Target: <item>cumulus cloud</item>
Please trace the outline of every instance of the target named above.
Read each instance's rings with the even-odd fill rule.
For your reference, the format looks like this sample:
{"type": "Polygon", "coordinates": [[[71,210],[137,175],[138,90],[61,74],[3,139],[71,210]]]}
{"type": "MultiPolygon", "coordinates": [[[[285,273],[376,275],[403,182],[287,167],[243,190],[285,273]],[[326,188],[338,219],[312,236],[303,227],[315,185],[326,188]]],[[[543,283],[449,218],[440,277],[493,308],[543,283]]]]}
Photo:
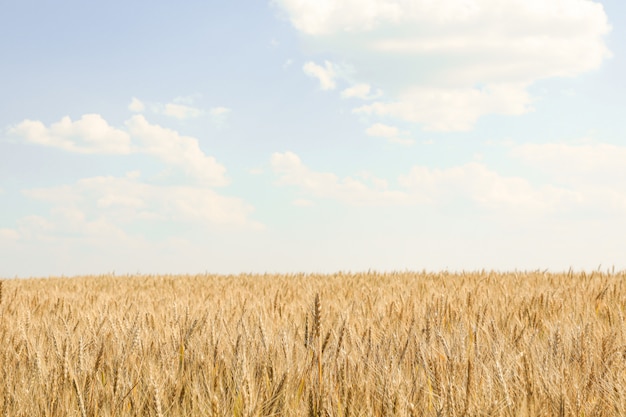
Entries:
{"type": "Polygon", "coordinates": [[[428,131],[469,131],[481,115],[489,114],[521,115],[531,110],[531,98],[523,86],[507,85],[498,85],[483,89],[471,88],[462,89],[458,88],[438,88],[428,87],[412,88],[399,95],[398,100],[391,102],[377,102],[354,109],[354,113],[361,114],[393,117],[398,119],[421,124],[428,131]]]}
{"type": "Polygon", "coordinates": [[[50,218],[37,215],[29,215],[18,220],[16,229],[6,229],[9,236],[14,240],[27,241],[52,242],[62,239],[73,240],[87,238],[96,240],[112,238],[116,239],[128,237],[124,231],[101,217],[89,219],[85,213],[67,202],[63,202],[52,209],[50,218]]]}
{"type": "Polygon", "coordinates": [[[87,114],[82,116],[80,120],[72,121],[70,117],[64,117],[58,122],[53,124],[48,128],[41,121],[25,120],[7,131],[9,135],[21,137],[27,141],[41,145],[59,148],[67,151],[88,154],[128,154],[132,152],[131,141],[128,133],[111,126],[98,114],[87,114]]]}
{"type": "Polygon", "coordinates": [[[337,76],[334,66],[331,62],[325,60],[325,66],[318,65],[313,62],[308,62],[303,66],[303,70],[308,76],[319,79],[320,84],[320,88],[323,90],[334,90],[336,87],[336,83],[335,79],[337,76]]]}
{"type": "Polygon", "coordinates": [[[409,132],[401,131],[396,127],[386,125],[381,123],[377,123],[366,129],[366,134],[370,136],[381,137],[386,138],[389,142],[396,143],[404,145],[410,145],[415,142],[411,139],[406,137],[409,132]]]}
{"type": "Polygon", "coordinates": [[[174,236],[179,237],[184,230],[231,231],[236,230],[263,230],[265,225],[250,218],[255,208],[240,198],[221,195],[209,188],[197,185],[163,185],[142,182],[140,172],[134,171],[122,177],[104,176],[85,178],[71,184],[22,190],[24,197],[49,205],[50,210],[47,216],[31,215],[19,219],[14,229],[0,229],[0,243],[9,244],[13,241],[34,242],[49,244],[90,244],[107,247],[121,245],[130,248],[154,239],[153,232],[158,234],[157,242],[174,236]]]}
{"type": "MultiPolygon", "coordinates": [[[[626,210],[626,169],[623,162],[626,158],[626,147],[603,143],[588,143],[566,144],[562,143],[542,144],[527,144],[511,145],[508,156],[523,162],[547,175],[542,183],[536,184],[521,176],[505,176],[481,162],[473,162],[446,168],[434,168],[417,165],[390,184],[365,172],[352,177],[341,178],[332,173],[315,171],[306,166],[296,154],[289,152],[277,153],[272,156],[271,165],[280,185],[294,186],[302,193],[304,199],[319,198],[330,199],[353,205],[444,205],[465,200],[487,210],[501,210],[529,214],[540,214],[566,212],[570,211],[620,213],[626,210]]],[[[393,126],[373,125],[370,132],[393,137],[398,131],[393,126]]]]}
{"type": "Polygon", "coordinates": [[[481,207],[492,210],[506,210],[533,213],[545,213],[580,203],[583,199],[579,192],[549,185],[541,186],[534,186],[524,178],[503,176],[482,164],[474,163],[443,169],[438,169],[421,166],[413,166],[408,173],[398,177],[396,189],[391,189],[386,181],[377,178],[367,173],[360,173],[360,180],[351,177],[341,178],[332,173],[316,172],[305,166],[297,155],[291,152],[273,154],[270,164],[278,178],[278,184],[298,187],[306,196],[331,199],[354,205],[415,205],[419,204],[444,205],[459,198],[471,201],[481,207]]]}
{"type": "Polygon", "coordinates": [[[23,191],[24,195],[32,199],[49,203],[53,208],[52,212],[71,220],[73,224],[81,224],[86,227],[86,219],[91,216],[101,220],[100,225],[110,225],[111,230],[122,230],[125,224],[141,221],[188,223],[210,225],[222,225],[257,229],[263,226],[249,218],[254,208],[238,198],[223,196],[208,188],[191,186],[165,186],[142,183],[136,175],[128,175],[124,177],[113,177],[107,176],[82,179],[74,184],[54,187],[30,189],[23,191]]]}
{"type": "Polygon", "coordinates": [[[367,184],[354,178],[348,177],[341,179],[333,173],[315,172],[305,166],[297,155],[291,152],[273,153],[271,160],[271,167],[278,176],[278,184],[298,187],[306,193],[316,197],[335,199],[352,205],[392,205],[408,203],[407,195],[399,191],[391,191],[383,187],[367,184]]]}
{"type": "Polygon", "coordinates": [[[169,165],[178,167],[189,175],[202,181],[207,185],[214,186],[223,186],[229,184],[225,175],[226,169],[212,157],[205,154],[200,148],[197,138],[183,136],[173,130],[165,128],[155,124],[151,124],[141,115],[135,115],[125,123],[131,137],[139,139],[141,152],[155,156],[162,160],[169,165]]]}
{"type": "Polygon", "coordinates": [[[331,2],[307,0],[275,0],[285,10],[294,27],[301,32],[308,43],[352,65],[358,78],[381,87],[389,98],[368,109],[373,114],[384,114],[404,120],[422,124],[431,131],[469,130],[479,117],[493,113],[516,115],[532,110],[532,99],[526,90],[534,81],[554,77],[572,77],[597,68],[611,55],[603,39],[611,29],[602,5],[590,0],[533,1],[523,0],[477,0],[469,1],[443,0],[434,2],[426,0],[339,0],[331,2]]]}
{"type": "Polygon", "coordinates": [[[144,111],[145,109],[145,104],[140,100],[134,97],[133,97],[130,104],[129,103],[128,109],[133,112],[140,113],[144,111]]]}
{"type": "Polygon", "coordinates": [[[200,149],[198,140],[192,137],[184,136],[173,130],[149,123],[143,115],[137,114],[125,122],[126,130],[119,129],[111,126],[98,114],[89,114],[74,122],[68,117],[47,127],[40,121],[25,120],[16,126],[9,129],[8,133],[13,136],[20,137],[29,142],[77,153],[126,155],[134,153],[148,154],[158,158],[169,166],[179,168],[188,175],[209,186],[224,186],[229,182],[225,175],[226,169],[211,156],[207,155],[200,149]]]}

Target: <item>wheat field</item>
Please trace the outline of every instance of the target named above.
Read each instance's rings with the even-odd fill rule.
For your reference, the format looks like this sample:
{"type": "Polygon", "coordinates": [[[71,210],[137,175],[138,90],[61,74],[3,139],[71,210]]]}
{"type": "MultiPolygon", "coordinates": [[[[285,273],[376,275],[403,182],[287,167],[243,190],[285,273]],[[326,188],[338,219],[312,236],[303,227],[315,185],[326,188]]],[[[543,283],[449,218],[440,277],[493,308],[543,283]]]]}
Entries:
{"type": "Polygon", "coordinates": [[[104,276],[1,281],[0,288],[0,411],[3,416],[500,416],[626,416],[626,374],[625,273],[479,272],[471,273],[338,273],[333,275],[143,276],[104,276]]]}

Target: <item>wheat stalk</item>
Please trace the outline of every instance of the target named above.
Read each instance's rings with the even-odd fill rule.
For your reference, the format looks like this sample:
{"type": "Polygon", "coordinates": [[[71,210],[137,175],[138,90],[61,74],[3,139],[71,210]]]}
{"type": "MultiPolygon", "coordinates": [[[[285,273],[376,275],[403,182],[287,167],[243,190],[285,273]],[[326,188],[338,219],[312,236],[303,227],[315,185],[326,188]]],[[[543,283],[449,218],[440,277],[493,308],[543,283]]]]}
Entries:
{"type": "Polygon", "coordinates": [[[77,397],[78,402],[81,415],[81,417],[87,417],[87,414],[84,402],[83,397],[80,391],[77,380],[76,380],[75,376],[72,376],[74,390],[77,397]]]}

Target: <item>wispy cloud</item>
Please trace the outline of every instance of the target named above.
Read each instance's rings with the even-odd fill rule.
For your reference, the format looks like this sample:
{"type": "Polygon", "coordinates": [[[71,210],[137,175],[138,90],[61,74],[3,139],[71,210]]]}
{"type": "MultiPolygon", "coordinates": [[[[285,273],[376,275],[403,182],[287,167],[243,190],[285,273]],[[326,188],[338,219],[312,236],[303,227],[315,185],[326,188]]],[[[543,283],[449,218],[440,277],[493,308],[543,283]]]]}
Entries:
{"type": "Polygon", "coordinates": [[[383,93],[379,88],[375,93],[371,93],[371,85],[364,83],[359,83],[345,89],[341,92],[341,98],[358,98],[364,100],[372,100],[379,97],[383,95],[383,93]]]}
{"type": "Polygon", "coordinates": [[[190,106],[182,104],[176,103],[167,103],[164,108],[163,114],[177,119],[182,120],[200,117],[204,112],[200,109],[190,106]]]}
{"type": "Polygon", "coordinates": [[[303,66],[303,70],[305,74],[311,77],[319,79],[320,85],[321,90],[334,90],[336,87],[336,80],[337,74],[334,66],[330,61],[325,61],[324,66],[321,66],[310,61],[303,66]]]}
{"type": "Polygon", "coordinates": [[[396,127],[386,125],[381,123],[377,123],[366,129],[366,134],[370,136],[386,138],[390,142],[408,146],[413,144],[414,140],[408,138],[409,132],[402,131],[396,127]]]}
{"type": "Polygon", "coordinates": [[[128,107],[129,110],[136,113],[142,113],[147,110],[155,114],[160,114],[182,121],[204,117],[208,117],[216,125],[223,126],[229,114],[233,110],[223,106],[218,106],[212,107],[207,110],[199,107],[195,104],[198,98],[197,96],[182,96],[174,98],[171,102],[166,103],[156,102],[145,103],[137,98],[133,97],[128,107]]]}

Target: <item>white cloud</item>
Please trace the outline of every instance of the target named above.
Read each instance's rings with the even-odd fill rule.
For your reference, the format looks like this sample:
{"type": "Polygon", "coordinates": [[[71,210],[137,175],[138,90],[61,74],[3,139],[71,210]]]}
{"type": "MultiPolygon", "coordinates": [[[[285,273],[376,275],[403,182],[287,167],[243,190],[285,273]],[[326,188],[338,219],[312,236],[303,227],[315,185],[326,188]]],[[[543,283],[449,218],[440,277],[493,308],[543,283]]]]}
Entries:
{"type": "Polygon", "coordinates": [[[381,96],[383,92],[379,89],[375,94],[370,94],[371,90],[371,86],[368,84],[361,83],[345,89],[341,93],[341,98],[358,98],[364,100],[369,100],[374,99],[381,96]]]}
{"type": "Polygon", "coordinates": [[[207,155],[200,149],[198,140],[192,137],[181,136],[178,132],[149,123],[142,115],[135,115],[126,122],[130,135],[141,142],[141,152],[156,156],[168,164],[180,168],[188,174],[210,186],[223,186],[229,184],[225,175],[225,168],[212,157],[207,155]]]}
{"type": "MultiPolygon", "coordinates": [[[[28,247],[39,247],[44,246],[46,255],[66,245],[76,245],[73,251],[81,251],[85,249],[85,245],[95,245],[106,248],[117,247],[121,244],[132,243],[134,239],[121,228],[103,216],[91,216],[77,207],[66,204],[53,207],[49,217],[35,216],[28,216],[19,220],[17,230],[21,242],[28,247]]],[[[65,257],[67,253],[61,249],[57,255],[65,257]]]]}
{"type": "Polygon", "coordinates": [[[390,191],[384,188],[378,188],[350,177],[341,179],[332,173],[315,172],[305,166],[297,155],[291,152],[273,153],[271,160],[272,170],[279,176],[278,184],[296,186],[314,197],[334,199],[353,205],[394,205],[407,203],[408,199],[406,193],[398,191],[390,191]]]}
{"type": "Polygon", "coordinates": [[[133,97],[130,104],[129,103],[128,109],[133,112],[140,113],[144,111],[145,109],[145,104],[140,100],[134,97],[133,97]]]}
{"type": "MultiPolygon", "coordinates": [[[[193,105],[200,96],[199,94],[188,96],[181,96],[174,98],[171,102],[164,104],[156,102],[147,104],[150,111],[157,114],[161,114],[180,120],[185,120],[197,118],[205,115],[207,112],[204,110],[193,105]]],[[[143,102],[134,97],[133,98],[129,106],[129,110],[138,113],[145,111],[146,106],[143,102]]],[[[208,113],[210,116],[215,116],[212,108],[208,113]]]]}
{"type": "Polygon", "coordinates": [[[485,208],[496,209],[505,208],[519,211],[538,212],[552,211],[565,205],[579,202],[582,196],[569,190],[550,186],[536,187],[530,184],[526,179],[519,177],[505,177],[479,163],[473,162],[464,165],[445,169],[435,169],[419,166],[414,166],[409,173],[399,178],[399,184],[424,201],[440,203],[452,198],[464,197],[472,200],[485,208]]]}
{"type": "MultiPolygon", "coordinates": [[[[97,177],[82,179],[72,185],[24,190],[23,194],[30,198],[52,204],[57,223],[61,216],[68,221],[62,223],[58,230],[68,231],[69,224],[83,225],[81,233],[89,233],[87,227],[122,231],[127,224],[140,221],[177,222],[210,225],[220,225],[258,229],[262,227],[259,223],[248,219],[254,208],[238,198],[223,196],[208,188],[188,186],[163,186],[141,183],[135,175],[128,175],[124,177],[97,177]],[[86,221],[89,216],[100,220],[97,224],[92,220],[86,221]]],[[[50,229],[50,222],[44,219],[47,228],[50,229]]]]}
{"type": "Polygon", "coordinates": [[[525,90],[535,81],[553,77],[572,77],[597,68],[611,55],[603,39],[610,29],[602,4],[589,0],[476,0],[468,1],[446,0],[337,0],[332,2],[307,0],[274,0],[286,12],[294,27],[304,35],[307,42],[352,65],[358,78],[381,87],[391,99],[378,103],[371,111],[424,125],[431,130],[467,130],[483,115],[497,113],[515,116],[531,110],[531,99],[525,90]]]}
{"type": "Polygon", "coordinates": [[[142,182],[140,172],[132,171],[122,177],[102,176],[82,179],[71,184],[22,190],[24,197],[37,201],[39,206],[49,206],[49,212],[42,216],[27,216],[18,220],[16,226],[10,229],[0,229],[0,247],[15,260],[16,274],[32,274],[36,275],[101,273],[105,271],[145,272],[199,272],[207,269],[222,271],[229,265],[237,272],[241,267],[242,236],[246,236],[242,247],[251,247],[250,239],[262,239],[259,233],[266,227],[251,217],[255,208],[240,198],[218,194],[213,190],[202,186],[162,185],[142,182]],[[37,263],[29,262],[27,254],[37,257],[37,263]]]}
{"type": "Polygon", "coordinates": [[[366,131],[367,134],[371,136],[375,136],[389,138],[397,137],[400,133],[400,130],[396,127],[385,125],[381,123],[377,123],[369,127],[366,131]]]}
{"type": "MultiPolygon", "coordinates": [[[[54,223],[41,216],[35,215],[30,215],[20,218],[17,222],[17,227],[14,229],[0,229],[0,238],[7,240],[23,240],[34,239],[45,240],[58,230],[54,223]]],[[[69,229],[62,232],[67,235],[70,231],[69,229]]]]}
{"type": "Polygon", "coordinates": [[[390,189],[387,182],[377,178],[368,173],[359,173],[360,180],[349,177],[341,179],[333,173],[315,172],[304,165],[298,156],[290,152],[273,154],[271,161],[272,169],[278,176],[278,184],[296,186],[309,197],[332,199],[353,205],[371,205],[386,206],[427,204],[432,205],[445,205],[462,198],[488,210],[505,210],[519,212],[541,214],[580,204],[583,198],[578,191],[548,185],[542,186],[535,186],[522,177],[505,177],[482,164],[474,162],[459,166],[445,169],[435,169],[422,166],[413,166],[408,174],[402,175],[398,178],[396,190],[390,189]]]}
{"type": "Polygon", "coordinates": [[[337,76],[334,66],[331,62],[325,60],[325,66],[323,67],[312,62],[307,62],[303,67],[304,72],[309,76],[318,79],[320,83],[320,88],[323,90],[333,90],[336,88],[336,84],[335,79],[337,76]]]}
{"type": "Polygon", "coordinates": [[[218,107],[214,107],[210,109],[209,114],[210,114],[212,123],[219,127],[223,127],[232,111],[230,108],[220,106],[218,107]]]}
{"type": "Polygon", "coordinates": [[[550,172],[554,175],[559,176],[561,180],[578,182],[585,179],[594,180],[610,181],[614,178],[619,184],[626,185],[623,180],[626,176],[626,147],[605,143],[597,143],[590,142],[577,144],[557,143],[528,143],[511,146],[511,155],[537,167],[550,172]]]}
{"type": "Polygon", "coordinates": [[[190,176],[209,186],[224,186],[229,182],[225,175],[226,169],[212,157],[207,155],[200,149],[198,140],[192,137],[182,136],[178,132],[148,123],[143,115],[135,115],[125,122],[127,131],[111,127],[99,114],[83,115],[80,120],[73,122],[68,116],[47,128],[42,122],[26,120],[16,126],[9,129],[8,133],[25,139],[26,141],[46,146],[55,147],[71,152],[97,154],[123,154],[140,153],[155,156],[170,166],[178,168],[190,176]]]}
{"type": "Polygon", "coordinates": [[[128,133],[110,126],[99,114],[87,114],[82,116],[80,120],[73,121],[68,117],[64,117],[58,122],[52,124],[48,129],[41,121],[26,120],[8,130],[8,134],[21,137],[29,142],[62,149],[66,151],[89,154],[99,153],[104,154],[128,154],[132,152],[131,141],[128,133]]]}
{"type": "Polygon", "coordinates": [[[196,118],[203,114],[202,110],[194,107],[183,104],[175,103],[167,103],[163,111],[163,114],[181,120],[196,118]]]}
{"type": "Polygon", "coordinates": [[[20,234],[16,230],[4,228],[0,230],[0,240],[16,240],[20,238],[20,234]]]}
{"type": "Polygon", "coordinates": [[[466,131],[471,129],[481,115],[492,114],[521,115],[533,109],[530,105],[532,100],[530,96],[522,85],[493,85],[486,89],[469,88],[434,88],[430,87],[412,88],[399,95],[398,101],[392,102],[378,102],[355,109],[355,114],[362,114],[394,117],[398,119],[422,124],[427,131],[466,131]]]}
{"type": "Polygon", "coordinates": [[[605,143],[587,142],[574,144],[560,143],[546,143],[540,144],[528,143],[511,146],[510,155],[547,175],[550,181],[563,185],[579,193],[586,205],[603,209],[618,210],[622,211],[626,209],[626,163],[626,147],[605,143]]]}
{"type": "MultiPolygon", "coordinates": [[[[180,120],[185,120],[192,119],[208,115],[213,123],[218,126],[223,126],[232,109],[222,106],[211,107],[208,111],[194,106],[196,100],[199,95],[174,98],[172,102],[166,104],[158,103],[151,103],[150,108],[153,113],[162,114],[180,120]]],[[[134,97],[128,108],[135,112],[142,112],[145,108],[145,104],[134,97]]]]}
{"type": "Polygon", "coordinates": [[[381,137],[386,138],[389,142],[396,143],[404,145],[410,145],[415,142],[411,139],[406,137],[409,132],[401,131],[396,127],[386,125],[381,123],[377,123],[366,129],[366,134],[370,136],[381,137]]]}
{"type": "Polygon", "coordinates": [[[308,207],[313,205],[314,204],[313,201],[306,199],[296,199],[292,201],[292,205],[298,207],[308,207]]]}
{"type": "Polygon", "coordinates": [[[216,107],[210,109],[210,114],[213,116],[223,116],[229,114],[231,111],[231,109],[224,107],[216,107]]]}

